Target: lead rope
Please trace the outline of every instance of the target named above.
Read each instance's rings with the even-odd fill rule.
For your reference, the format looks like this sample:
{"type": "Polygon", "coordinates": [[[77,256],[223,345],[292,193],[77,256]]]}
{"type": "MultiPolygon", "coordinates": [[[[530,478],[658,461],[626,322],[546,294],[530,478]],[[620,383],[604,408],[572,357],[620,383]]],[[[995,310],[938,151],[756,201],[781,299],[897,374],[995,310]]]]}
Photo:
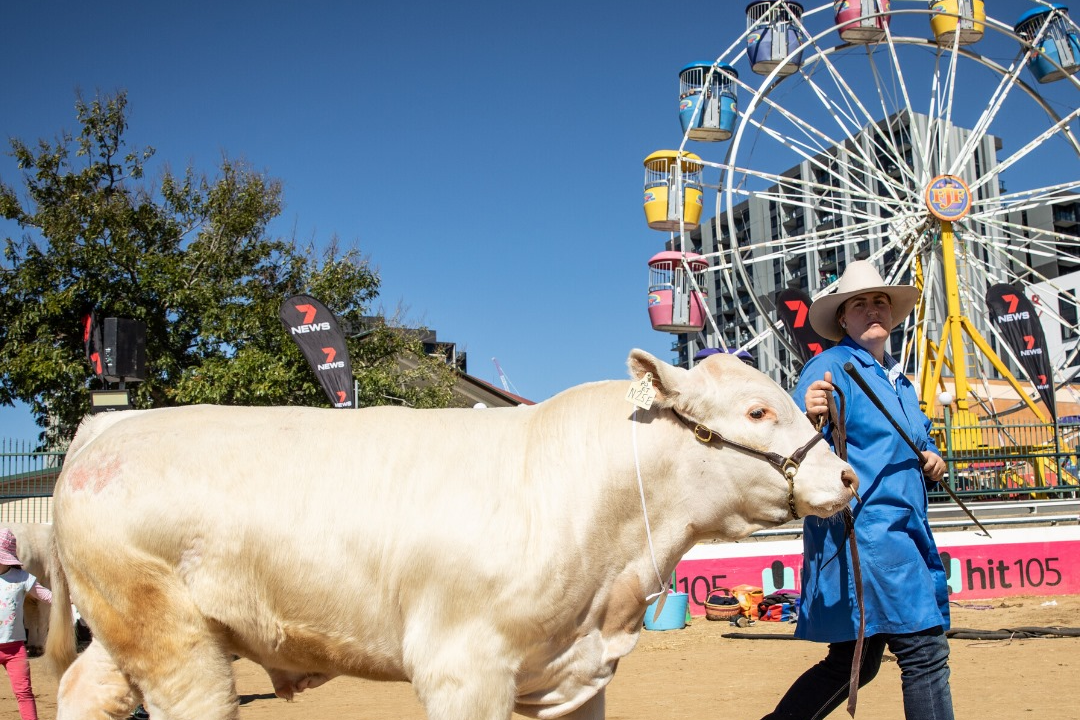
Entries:
{"type": "MultiPolygon", "coordinates": [[[[660,587],[660,591],[648,595],[645,599],[648,604],[662,595],[666,594],[667,586],[663,579],[656,560],[651,535],[651,531],[648,517],[638,454],[636,438],[636,430],[637,424],[636,420],[637,408],[635,407],[632,417],[632,444],[635,463],[635,468],[642,507],[648,545],[651,557],[660,587]]],[[[663,600],[657,604],[656,614],[658,615],[663,606],[663,600]]]]}
{"type": "MultiPolygon", "coordinates": [[[[853,577],[856,589],[856,597],[859,616],[859,629],[853,656],[849,685],[847,712],[854,718],[856,709],[865,634],[865,612],[862,588],[861,566],[854,529],[854,519],[850,507],[845,507],[842,513],[852,559],[853,577]]],[[[834,388],[840,399],[840,406],[838,410],[833,393],[827,393],[827,403],[828,419],[833,426],[833,444],[836,455],[846,462],[847,458],[846,427],[844,420],[845,398],[839,388],[834,388]]]]}

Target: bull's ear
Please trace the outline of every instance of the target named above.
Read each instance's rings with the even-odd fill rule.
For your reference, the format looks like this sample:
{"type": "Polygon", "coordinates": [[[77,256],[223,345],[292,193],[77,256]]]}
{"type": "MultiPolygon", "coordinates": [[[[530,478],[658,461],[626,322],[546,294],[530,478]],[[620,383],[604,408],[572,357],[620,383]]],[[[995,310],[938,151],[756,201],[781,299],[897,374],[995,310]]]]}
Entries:
{"type": "Polygon", "coordinates": [[[654,404],[664,407],[670,407],[678,395],[686,370],[672,365],[657,358],[644,350],[633,349],[628,358],[628,367],[631,378],[636,381],[640,381],[647,373],[651,373],[653,386],[656,392],[654,404]]]}

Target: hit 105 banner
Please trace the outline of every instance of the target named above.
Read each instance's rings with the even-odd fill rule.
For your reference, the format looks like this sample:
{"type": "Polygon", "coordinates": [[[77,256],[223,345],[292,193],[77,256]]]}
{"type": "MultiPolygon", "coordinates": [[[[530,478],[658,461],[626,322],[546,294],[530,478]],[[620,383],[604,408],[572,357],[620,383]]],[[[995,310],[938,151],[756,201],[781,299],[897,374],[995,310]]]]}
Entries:
{"type": "MultiPolygon", "coordinates": [[[[993,598],[1014,595],[1057,595],[1080,594],[1080,526],[992,530],[992,537],[965,531],[940,532],[935,535],[942,562],[947,574],[951,599],[961,600],[993,598]]],[[[760,587],[766,595],[782,590],[799,590],[802,559],[802,540],[751,540],[738,543],[703,544],[692,548],[676,568],[675,590],[689,593],[691,614],[705,614],[703,605],[711,588],[749,585],[760,587]]],[[[863,567],[864,574],[874,570],[863,567]]]]}

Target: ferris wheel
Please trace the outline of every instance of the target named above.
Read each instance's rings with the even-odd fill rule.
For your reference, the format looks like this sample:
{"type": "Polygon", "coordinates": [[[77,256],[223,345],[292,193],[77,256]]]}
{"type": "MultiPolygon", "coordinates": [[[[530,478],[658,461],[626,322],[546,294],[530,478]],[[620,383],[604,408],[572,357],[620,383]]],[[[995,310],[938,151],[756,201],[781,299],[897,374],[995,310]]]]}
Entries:
{"type": "MultiPolygon", "coordinates": [[[[646,214],[651,227],[671,232],[670,249],[650,262],[656,282],[675,280],[674,305],[679,310],[679,280],[690,300],[686,312],[656,329],[694,334],[694,318],[706,317],[699,336],[715,347],[752,349],[765,366],[792,367],[797,351],[777,317],[776,295],[786,288],[803,289],[811,299],[832,291],[846,263],[863,258],[874,263],[888,282],[909,282],[921,288],[921,304],[894,337],[892,350],[920,380],[924,397],[933,397],[947,375],[961,398],[983,395],[988,376],[1013,376],[1001,357],[1014,355],[988,319],[986,293],[991,286],[1010,283],[1031,299],[1045,329],[1055,382],[1071,379],[1080,364],[1080,80],[1080,32],[1064,5],[1036,0],[1028,2],[841,0],[810,9],[790,0],[765,0],[747,5],[745,29],[714,62],[690,63],[680,72],[681,145],[646,158],[646,214]],[[700,220],[700,208],[711,191],[715,197],[715,221],[700,220]],[[1012,17],[998,20],[987,13],[1005,7],[1012,17]],[[661,178],[667,182],[664,198],[655,196],[661,178]],[[650,172],[653,180],[653,214],[649,214],[650,172]]],[[[650,294],[650,314],[669,299],[650,294]]]]}

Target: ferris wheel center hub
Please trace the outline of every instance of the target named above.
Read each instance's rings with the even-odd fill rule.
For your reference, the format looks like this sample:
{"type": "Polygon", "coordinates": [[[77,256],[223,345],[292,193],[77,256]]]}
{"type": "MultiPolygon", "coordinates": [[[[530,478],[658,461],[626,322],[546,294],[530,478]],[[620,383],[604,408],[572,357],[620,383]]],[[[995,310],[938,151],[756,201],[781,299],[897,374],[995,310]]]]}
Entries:
{"type": "Polygon", "coordinates": [[[968,186],[958,177],[946,174],[937,176],[931,180],[925,191],[924,197],[928,210],[932,215],[940,220],[948,222],[955,222],[966,216],[971,208],[971,195],[968,186]]]}

